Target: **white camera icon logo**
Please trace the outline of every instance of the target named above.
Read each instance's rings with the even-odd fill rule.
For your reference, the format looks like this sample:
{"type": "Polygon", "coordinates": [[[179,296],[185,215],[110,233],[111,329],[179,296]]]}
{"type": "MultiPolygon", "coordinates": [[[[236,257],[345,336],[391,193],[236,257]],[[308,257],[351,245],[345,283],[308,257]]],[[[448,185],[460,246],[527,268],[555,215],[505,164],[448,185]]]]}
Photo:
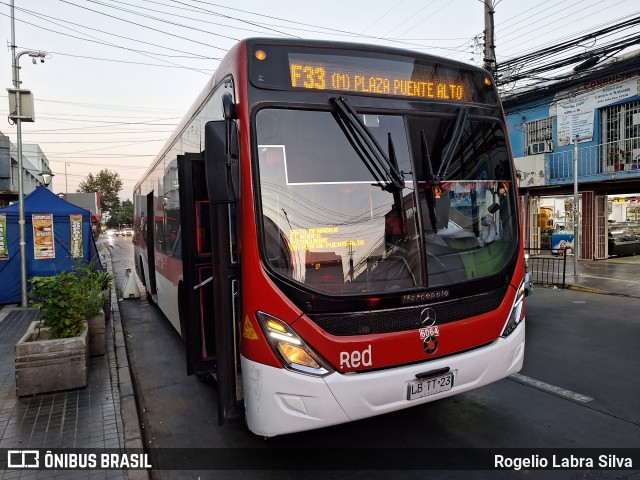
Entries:
{"type": "Polygon", "coordinates": [[[15,468],[39,468],[39,456],[40,452],[37,450],[8,450],[8,460],[7,467],[8,469],[15,468]]]}

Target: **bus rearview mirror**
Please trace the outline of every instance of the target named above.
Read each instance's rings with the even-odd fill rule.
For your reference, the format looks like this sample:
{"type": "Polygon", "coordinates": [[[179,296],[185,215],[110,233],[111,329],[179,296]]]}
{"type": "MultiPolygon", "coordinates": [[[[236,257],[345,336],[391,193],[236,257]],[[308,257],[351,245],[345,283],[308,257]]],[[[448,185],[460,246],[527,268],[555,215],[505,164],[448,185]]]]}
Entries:
{"type": "Polygon", "coordinates": [[[237,200],[239,191],[239,157],[237,124],[231,119],[208,122],[205,126],[205,167],[209,201],[213,203],[229,203],[237,200]]]}

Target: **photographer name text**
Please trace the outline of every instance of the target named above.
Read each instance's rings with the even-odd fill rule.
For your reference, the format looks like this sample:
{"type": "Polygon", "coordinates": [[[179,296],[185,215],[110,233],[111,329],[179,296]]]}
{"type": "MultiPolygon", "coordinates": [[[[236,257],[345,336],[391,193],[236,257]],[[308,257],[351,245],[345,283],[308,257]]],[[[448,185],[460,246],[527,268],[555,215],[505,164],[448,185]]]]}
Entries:
{"type": "Polygon", "coordinates": [[[538,455],[533,455],[526,457],[512,457],[501,455],[494,455],[494,468],[500,468],[517,470],[526,469],[578,469],[582,468],[621,469],[633,468],[633,462],[632,458],[626,457],[620,457],[616,455],[608,454],[595,457],[582,457],[571,455],[566,456],[558,455],[552,455],[549,457],[538,455]]]}

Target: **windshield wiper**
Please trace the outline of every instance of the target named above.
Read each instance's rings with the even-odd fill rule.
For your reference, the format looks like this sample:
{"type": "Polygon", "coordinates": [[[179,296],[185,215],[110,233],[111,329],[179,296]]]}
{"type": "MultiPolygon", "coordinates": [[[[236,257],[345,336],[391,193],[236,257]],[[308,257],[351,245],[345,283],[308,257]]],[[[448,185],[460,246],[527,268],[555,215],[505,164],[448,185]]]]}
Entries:
{"type": "MultiPolygon", "coordinates": [[[[400,222],[401,233],[404,238],[406,223],[407,222],[405,209],[404,210],[403,203],[402,188],[393,188],[392,192],[396,214],[400,222]]],[[[391,132],[388,132],[388,140],[389,162],[390,167],[395,168],[402,179],[402,185],[404,188],[404,178],[402,172],[398,171],[398,163],[392,138],[391,132]]]]}
{"type": "Polygon", "coordinates": [[[427,169],[427,180],[430,186],[426,196],[427,205],[429,212],[429,219],[433,230],[437,235],[437,217],[435,205],[436,201],[436,194],[435,190],[437,185],[444,181],[447,175],[455,152],[462,135],[468,114],[468,107],[461,107],[457,114],[456,120],[447,149],[441,160],[438,172],[434,174],[433,165],[430,156],[426,137],[424,131],[421,131],[421,149],[422,163],[427,169]]]}
{"type": "Polygon", "coordinates": [[[392,192],[401,192],[405,185],[404,177],[398,169],[393,150],[393,143],[389,137],[389,143],[390,153],[394,158],[390,158],[382,148],[356,112],[347,102],[346,98],[341,97],[331,98],[331,102],[336,106],[337,117],[340,121],[340,125],[356,152],[372,175],[379,186],[384,190],[392,192]]]}
{"type": "Polygon", "coordinates": [[[439,182],[443,181],[446,177],[455,152],[456,152],[459,142],[461,138],[468,114],[468,107],[461,107],[457,114],[456,121],[447,150],[443,157],[439,169],[435,178],[439,182]]]}
{"type": "Polygon", "coordinates": [[[427,169],[427,180],[430,186],[429,190],[426,193],[426,198],[432,230],[437,234],[437,219],[435,205],[436,196],[435,195],[435,187],[438,182],[435,177],[425,134],[423,130],[421,130],[421,153],[423,166],[426,165],[427,169]]]}

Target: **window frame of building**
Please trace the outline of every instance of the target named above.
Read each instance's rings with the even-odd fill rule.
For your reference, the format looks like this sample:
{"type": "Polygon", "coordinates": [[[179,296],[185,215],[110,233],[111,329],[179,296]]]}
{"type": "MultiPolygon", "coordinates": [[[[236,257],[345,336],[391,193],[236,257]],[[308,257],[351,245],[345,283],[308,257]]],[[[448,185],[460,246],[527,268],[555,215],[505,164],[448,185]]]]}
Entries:
{"type": "Polygon", "coordinates": [[[533,155],[553,152],[553,143],[554,117],[549,117],[523,123],[523,126],[525,137],[526,155],[533,155]]]}
{"type": "Polygon", "coordinates": [[[640,100],[632,101],[608,106],[601,109],[602,156],[605,160],[605,165],[616,170],[624,169],[627,165],[636,168],[640,168],[640,100]]]}

